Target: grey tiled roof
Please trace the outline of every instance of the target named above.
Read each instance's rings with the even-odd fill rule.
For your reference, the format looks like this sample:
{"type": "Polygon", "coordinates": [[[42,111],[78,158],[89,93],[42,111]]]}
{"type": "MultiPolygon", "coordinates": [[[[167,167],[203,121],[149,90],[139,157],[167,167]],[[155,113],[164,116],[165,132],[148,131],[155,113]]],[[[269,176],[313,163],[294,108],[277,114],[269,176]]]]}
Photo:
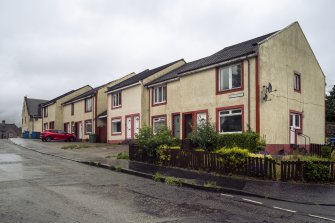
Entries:
{"type": "Polygon", "coordinates": [[[28,110],[28,114],[31,116],[41,116],[41,113],[40,104],[47,102],[47,100],[37,99],[27,98],[25,97],[26,102],[28,110]]]}
{"type": "Polygon", "coordinates": [[[123,81],[113,86],[108,88],[107,92],[131,85],[137,83],[142,80],[143,80],[148,77],[169,67],[170,66],[180,61],[183,61],[183,59],[181,59],[164,65],[150,70],[149,69],[145,70],[138,74],[134,75],[134,76],[123,81]]]}
{"type": "Polygon", "coordinates": [[[227,61],[255,53],[257,53],[258,49],[258,43],[264,40],[277,32],[273,32],[238,44],[227,47],[217,52],[212,55],[187,63],[181,67],[162,76],[154,80],[146,85],[150,85],[158,83],[169,80],[174,78],[179,77],[180,74],[212,65],[223,62],[227,61]]]}
{"type": "Polygon", "coordinates": [[[21,133],[20,128],[19,128],[14,124],[9,124],[5,123],[7,124],[0,123],[0,133],[4,133],[10,130],[14,131],[14,133],[15,131],[17,135],[20,135],[21,133]]]}
{"type": "Polygon", "coordinates": [[[96,87],[96,88],[90,90],[84,93],[69,100],[63,103],[64,104],[70,103],[83,98],[93,95],[95,95],[97,91],[98,91],[100,87],[96,87]]]}
{"type": "Polygon", "coordinates": [[[84,86],[75,90],[72,90],[68,92],[53,99],[42,104],[42,107],[47,105],[55,103],[56,101],[68,95],[69,95],[74,92],[83,88],[87,86],[91,88],[91,86],[87,85],[84,86]]]}

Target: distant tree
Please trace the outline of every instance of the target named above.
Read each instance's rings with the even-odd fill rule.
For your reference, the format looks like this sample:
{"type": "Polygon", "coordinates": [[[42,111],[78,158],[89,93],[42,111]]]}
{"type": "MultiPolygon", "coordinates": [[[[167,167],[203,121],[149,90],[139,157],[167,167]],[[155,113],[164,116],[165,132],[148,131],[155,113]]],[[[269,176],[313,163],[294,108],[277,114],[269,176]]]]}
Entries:
{"type": "Polygon", "coordinates": [[[329,122],[335,122],[335,84],[332,89],[326,97],[326,121],[329,122]]]}

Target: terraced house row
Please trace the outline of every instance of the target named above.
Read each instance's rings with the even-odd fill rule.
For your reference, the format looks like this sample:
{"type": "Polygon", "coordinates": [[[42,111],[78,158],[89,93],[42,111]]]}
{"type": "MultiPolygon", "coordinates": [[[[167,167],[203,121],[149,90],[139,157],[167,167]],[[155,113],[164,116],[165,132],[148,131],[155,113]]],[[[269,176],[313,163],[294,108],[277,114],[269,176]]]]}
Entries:
{"type": "MultiPolygon", "coordinates": [[[[211,122],[215,124],[217,131],[223,134],[238,133],[245,131],[255,131],[265,138],[267,143],[267,150],[274,154],[284,150],[288,151],[292,149],[292,145],[307,145],[311,143],[325,143],[325,77],[319,64],[299,24],[295,22],[284,29],[261,36],[223,49],[209,56],[190,62],[181,59],[155,68],[145,70],[137,74],[133,73],[104,85],[93,89],[88,86],[69,92],[50,101],[40,104],[41,112],[36,116],[30,116],[33,123],[28,126],[40,125],[42,129],[51,128],[62,129],[66,131],[75,133],[79,139],[87,139],[89,133],[96,133],[100,141],[106,141],[110,143],[120,143],[133,139],[143,125],[152,125],[154,132],[163,125],[169,126],[174,137],[185,139],[202,122],[211,122]]],[[[27,116],[23,108],[23,117],[27,116]]]]}

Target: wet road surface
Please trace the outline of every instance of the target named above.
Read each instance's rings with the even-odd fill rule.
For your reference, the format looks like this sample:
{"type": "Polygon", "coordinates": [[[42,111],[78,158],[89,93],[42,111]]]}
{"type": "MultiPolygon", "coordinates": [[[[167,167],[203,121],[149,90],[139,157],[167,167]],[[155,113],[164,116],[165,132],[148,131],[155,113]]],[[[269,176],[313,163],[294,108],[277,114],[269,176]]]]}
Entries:
{"type": "Polygon", "coordinates": [[[37,153],[14,145],[5,140],[0,140],[0,223],[15,222],[27,222],[31,223],[46,222],[140,222],[234,222],[329,222],[335,218],[335,207],[324,207],[298,204],[246,197],[207,192],[186,188],[171,186],[138,177],[89,166],[66,160],[37,153]]]}

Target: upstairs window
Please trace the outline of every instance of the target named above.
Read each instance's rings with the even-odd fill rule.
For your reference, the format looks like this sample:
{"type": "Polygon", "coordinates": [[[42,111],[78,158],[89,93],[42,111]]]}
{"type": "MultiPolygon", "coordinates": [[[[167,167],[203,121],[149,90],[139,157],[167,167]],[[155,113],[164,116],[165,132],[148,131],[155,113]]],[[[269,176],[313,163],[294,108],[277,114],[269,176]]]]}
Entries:
{"type": "Polygon", "coordinates": [[[166,101],[166,85],[161,86],[155,87],[153,89],[153,104],[158,104],[167,102],[166,101]]]}
{"type": "Polygon", "coordinates": [[[237,89],[241,88],[242,86],[242,64],[234,64],[236,65],[232,65],[220,68],[218,74],[218,91],[220,92],[228,90],[237,89]]]}
{"type": "Polygon", "coordinates": [[[44,107],[43,110],[43,115],[44,117],[48,117],[48,107],[44,107]]]}
{"type": "Polygon", "coordinates": [[[89,98],[85,99],[85,112],[91,112],[92,110],[92,98],[89,98]]]}
{"type": "Polygon", "coordinates": [[[219,111],[219,132],[222,133],[241,133],[243,129],[243,123],[242,119],[243,117],[242,113],[242,109],[232,109],[228,110],[223,110],[219,111]]]}
{"type": "Polygon", "coordinates": [[[74,114],[74,103],[72,103],[71,106],[71,116],[75,115],[74,114]]]}
{"type": "Polygon", "coordinates": [[[121,92],[115,92],[117,93],[113,93],[112,96],[112,108],[116,108],[121,107],[122,103],[122,97],[121,92]]]}
{"type": "Polygon", "coordinates": [[[294,91],[299,92],[301,92],[301,78],[300,74],[296,73],[294,73],[294,84],[293,82],[294,86],[294,91]]]}

